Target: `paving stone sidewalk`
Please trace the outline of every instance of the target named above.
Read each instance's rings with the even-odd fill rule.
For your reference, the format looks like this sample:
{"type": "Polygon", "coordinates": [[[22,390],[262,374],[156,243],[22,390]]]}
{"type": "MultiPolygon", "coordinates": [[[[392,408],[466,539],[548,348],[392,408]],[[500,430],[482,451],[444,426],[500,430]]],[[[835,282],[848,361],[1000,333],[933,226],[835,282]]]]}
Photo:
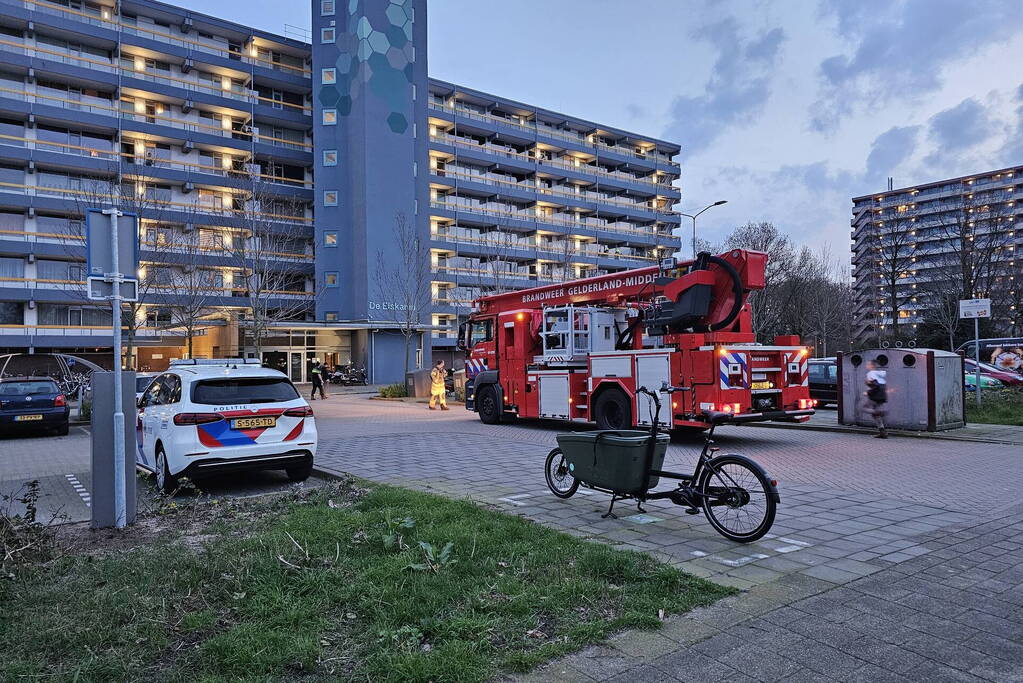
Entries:
{"type": "Polygon", "coordinates": [[[628,632],[543,667],[516,681],[787,681],[1023,681],[1023,505],[983,523],[965,523],[919,535],[915,540],[929,552],[894,564],[877,573],[839,585],[801,574],[791,574],[710,606],[667,621],[660,630],[628,632]]]}

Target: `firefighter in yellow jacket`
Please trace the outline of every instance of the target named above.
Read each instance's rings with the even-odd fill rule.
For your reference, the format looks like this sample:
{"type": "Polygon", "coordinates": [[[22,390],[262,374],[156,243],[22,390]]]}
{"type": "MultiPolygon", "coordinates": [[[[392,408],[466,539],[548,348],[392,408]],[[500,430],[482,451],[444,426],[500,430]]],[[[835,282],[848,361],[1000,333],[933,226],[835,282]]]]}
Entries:
{"type": "Polygon", "coordinates": [[[443,360],[438,360],[431,372],[431,395],[429,403],[429,410],[435,410],[436,402],[439,402],[441,410],[449,410],[446,404],[446,392],[445,383],[446,373],[443,360]]]}

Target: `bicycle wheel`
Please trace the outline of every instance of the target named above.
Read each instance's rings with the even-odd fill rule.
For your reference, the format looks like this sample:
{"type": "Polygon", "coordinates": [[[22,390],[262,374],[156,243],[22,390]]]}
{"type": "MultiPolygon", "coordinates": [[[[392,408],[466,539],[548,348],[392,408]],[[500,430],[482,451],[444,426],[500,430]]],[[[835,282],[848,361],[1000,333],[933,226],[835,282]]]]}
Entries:
{"type": "Polygon", "coordinates": [[[575,494],[579,486],[579,482],[569,471],[568,465],[560,448],[555,448],[548,454],[545,465],[545,475],[547,483],[552,493],[559,498],[568,498],[575,494]]]}
{"type": "Polygon", "coordinates": [[[765,535],[771,527],[775,518],[777,505],[777,493],[766,473],[757,463],[741,455],[722,455],[711,460],[701,474],[697,490],[701,492],[703,510],[710,524],[722,535],[731,540],[744,543],[756,541],[765,535]]]}

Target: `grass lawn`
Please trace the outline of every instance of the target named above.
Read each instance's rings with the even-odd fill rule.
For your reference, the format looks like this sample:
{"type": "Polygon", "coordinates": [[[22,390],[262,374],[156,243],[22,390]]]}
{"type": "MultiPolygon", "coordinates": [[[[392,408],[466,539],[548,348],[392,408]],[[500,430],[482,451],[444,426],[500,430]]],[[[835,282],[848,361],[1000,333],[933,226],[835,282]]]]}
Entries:
{"type": "Polygon", "coordinates": [[[994,424],[1001,424],[1023,426],[1023,391],[1008,389],[1004,389],[997,391],[982,391],[981,400],[982,404],[979,409],[976,404],[976,397],[972,394],[966,395],[967,417],[967,422],[994,424]]]}
{"type": "Polygon", "coordinates": [[[476,681],[507,671],[521,671],[627,627],[652,628],[660,623],[658,612],[682,612],[714,601],[734,591],[682,573],[645,555],[587,542],[471,503],[385,486],[365,488],[347,482],[255,502],[200,503],[148,518],[125,533],[78,531],[77,547],[47,562],[7,566],[0,576],[0,680],[33,679],[88,681],[157,680],[265,680],[476,681]]]}

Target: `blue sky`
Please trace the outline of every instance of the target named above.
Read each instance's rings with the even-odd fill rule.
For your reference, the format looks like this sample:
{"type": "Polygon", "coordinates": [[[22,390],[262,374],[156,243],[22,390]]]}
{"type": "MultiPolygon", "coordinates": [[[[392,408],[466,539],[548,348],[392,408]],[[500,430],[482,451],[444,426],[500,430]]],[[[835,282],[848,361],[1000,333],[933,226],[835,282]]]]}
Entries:
{"type": "MultiPolygon", "coordinates": [[[[885,189],[888,175],[900,186],[1023,163],[1023,26],[1020,0],[774,0],[516,0],[429,0],[431,76],[683,144],[683,210],[697,209],[721,198],[730,202],[700,216],[700,233],[712,241],[746,220],[769,220],[801,242],[816,246],[827,244],[839,255],[848,249],[851,197],[885,189]]],[[[280,33],[286,24],[309,27],[308,2],[181,0],[183,6],[280,33]]]]}

